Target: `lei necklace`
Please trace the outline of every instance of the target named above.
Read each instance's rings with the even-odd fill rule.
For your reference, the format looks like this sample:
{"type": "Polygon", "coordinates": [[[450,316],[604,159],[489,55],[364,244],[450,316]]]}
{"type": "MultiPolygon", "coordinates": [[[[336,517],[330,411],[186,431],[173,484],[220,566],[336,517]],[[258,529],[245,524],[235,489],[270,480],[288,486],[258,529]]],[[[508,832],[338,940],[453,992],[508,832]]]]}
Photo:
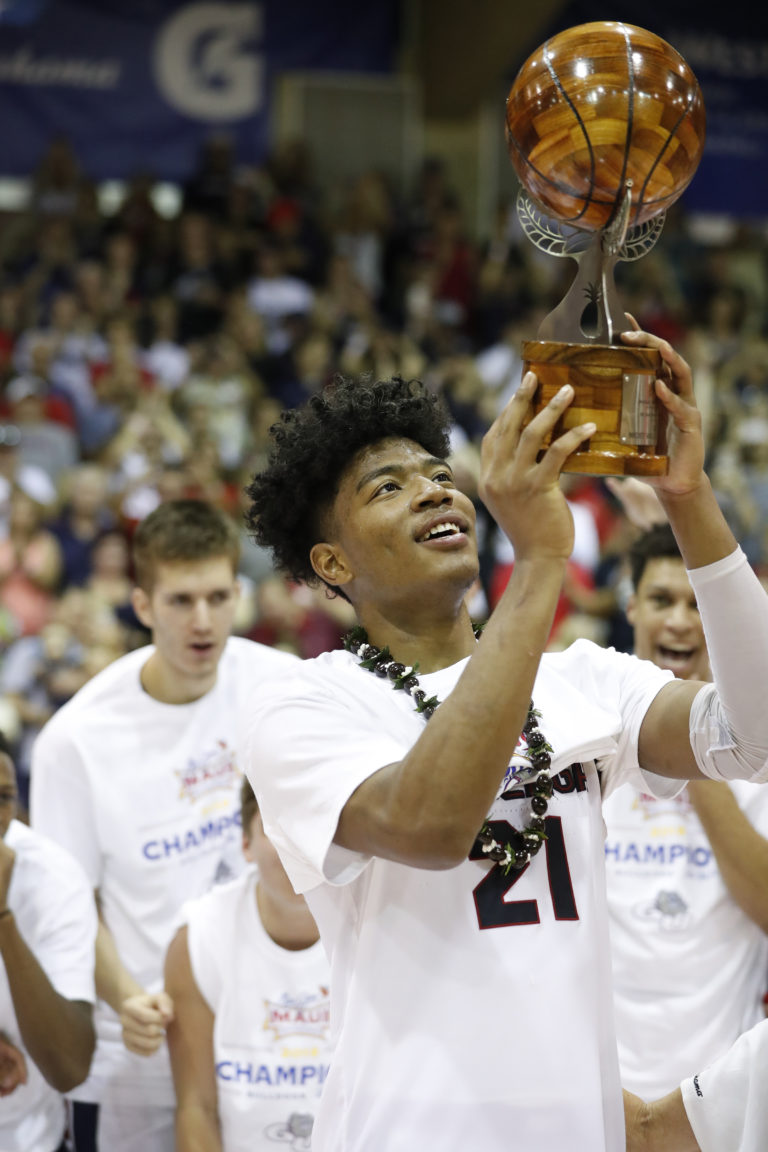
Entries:
{"type": "MultiPolygon", "coordinates": [[[[524,869],[546,840],[544,816],[554,788],[549,773],[552,749],[538,726],[539,713],[531,701],[523,731],[527,741],[528,750],[525,756],[529,763],[532,776],[531,816],[523,830],[513,829],[511,839],[505,843],[496,840],[488,822],[484,822],[476,839],[472,852],[479,851],[496,863],[503,864],[506,872],[524,869]]],[[[417,678],[418,662],[409,668],[395,660],[387,647],[381,649],[369,643],[367,634],[363,626],[355,626],[343,638],[344,648],[360,659],[360,667],[391,681],[394,689],[408,692],[417,710],[428,721],[441,702],[435,695],[428,699],[417,678]]],[[[522,784],[522,772],[508,769],[505,785],[509,779],[516,785],[522,784]]],[[[475,637],[480,638],[481,628],[475,628],[475,637]]]]}

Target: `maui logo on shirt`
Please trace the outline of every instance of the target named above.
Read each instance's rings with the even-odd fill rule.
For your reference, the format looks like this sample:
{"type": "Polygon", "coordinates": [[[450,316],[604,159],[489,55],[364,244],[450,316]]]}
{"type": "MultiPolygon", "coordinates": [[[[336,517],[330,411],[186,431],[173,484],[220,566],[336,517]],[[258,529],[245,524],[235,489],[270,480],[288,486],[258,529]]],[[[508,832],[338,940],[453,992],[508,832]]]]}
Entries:
{"type": "Polygon", "coordinates": [[[321,987],[318,993],[313,993],[302,996],[293,996],[286,994],[278,1001],[265,1000],[266,1015],[264,1028],[273,1032],[275,1040],[295,1035],[312,1035],[325,1038],[328,1031],[330,1020],[329,989],[321,987]]]}
{"type": "Polygon", "coordinates": [[[180,782],[179,798],[194,801],[207,794],[220,789],[233,790],[239,785],[240,774],[236,766],[234,750],[230,749],[224,741],[217,740],[215,747],[198,758],[190,758],[184,768],[174,771],[180,782]]]}
{"type": "Polygon", "coordinates": [[[686,790],[671,798],[658,798],[643,792],[638,792],[632,803],[632,809],[640,812],[645,820],[656,819],[665,816],[678,819],[690,814],[692,806],[686,790]]]}

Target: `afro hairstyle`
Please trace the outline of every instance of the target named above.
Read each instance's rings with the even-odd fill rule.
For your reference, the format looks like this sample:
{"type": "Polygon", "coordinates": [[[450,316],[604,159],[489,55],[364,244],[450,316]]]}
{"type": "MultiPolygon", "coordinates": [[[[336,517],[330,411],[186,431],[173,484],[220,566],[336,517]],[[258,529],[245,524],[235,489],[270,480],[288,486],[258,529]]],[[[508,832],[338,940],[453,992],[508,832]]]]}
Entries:
{"type": "Polygon", "coordinates": [[[285,410],[270,431],[274,442],[266,468],[256,475],[245,491],[252,501],[245,520],[257,543],[271,550],[276,566],[291,577],[315,586],[321,583],[310,563],[311,548],[322,539],[321,518],[335,499],[343,473],[362,449],[386,438],[411,439],[436,458],[446,459],[450,452],[450,416],[444,401],[419,381],[407,381],[398,376],[383,381],[359,380],[336,376],[323,392],[313,396],[300,408],[285,410]]]}

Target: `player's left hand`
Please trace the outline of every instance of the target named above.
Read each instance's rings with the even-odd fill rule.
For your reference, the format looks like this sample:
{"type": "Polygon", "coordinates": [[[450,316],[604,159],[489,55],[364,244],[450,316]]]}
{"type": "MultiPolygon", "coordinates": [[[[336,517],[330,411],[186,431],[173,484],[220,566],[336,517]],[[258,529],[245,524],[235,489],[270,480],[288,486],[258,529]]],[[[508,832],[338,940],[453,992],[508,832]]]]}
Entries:
{"type": "Polygon", "coordinates": [[[669,415],[667,431],[667,452],[670,459],[667,475],[648,480],[656,489],[662,499],[666,496],[675,497],[688,495],[700,486],[704,478],[704,446],[701,415],[695,402],[691,368],[667,341],[639,329],[633,317],[627,316],[634,330],[622,333],[622,341],[631,346],[657,348],[662,357],[664,374],[655,381],[656,394],[669,415]]]}

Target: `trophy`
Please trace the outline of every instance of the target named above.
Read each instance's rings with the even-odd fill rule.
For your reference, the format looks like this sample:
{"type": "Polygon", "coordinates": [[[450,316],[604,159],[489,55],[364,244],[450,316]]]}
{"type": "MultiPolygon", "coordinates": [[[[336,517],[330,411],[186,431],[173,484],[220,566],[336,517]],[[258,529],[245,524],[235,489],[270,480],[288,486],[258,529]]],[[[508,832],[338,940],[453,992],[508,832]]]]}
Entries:
{"type": "Polygon", "coordinates": [[[662,230],[666,212],[691,181],[702,154],[705,132],[705,113],[701,90],[688,64],[666,41],[644,29],[607,20],[571,27],[543,43],[520,68],[506,103],[506,140],[521,185],[516,208],[525,234],[541,251],[577,260],[578,272],[563,300],[542,322],[535,339],[523,343],[524,370],[534,370],[539,382],[532,406],[539,412],[566,382],[574,386],[575,396],[551,436],[588,421],[597,425],[595,434],[567,459],[564,471],[600,475],[658,476],[666,473],[666,413],[655,394],[655,380],[663,364],[657,350],[624,346],[619,335],[629,327],[615,287],[613,271],[618,260],[635,260],[652,249],[662,230]]]}

